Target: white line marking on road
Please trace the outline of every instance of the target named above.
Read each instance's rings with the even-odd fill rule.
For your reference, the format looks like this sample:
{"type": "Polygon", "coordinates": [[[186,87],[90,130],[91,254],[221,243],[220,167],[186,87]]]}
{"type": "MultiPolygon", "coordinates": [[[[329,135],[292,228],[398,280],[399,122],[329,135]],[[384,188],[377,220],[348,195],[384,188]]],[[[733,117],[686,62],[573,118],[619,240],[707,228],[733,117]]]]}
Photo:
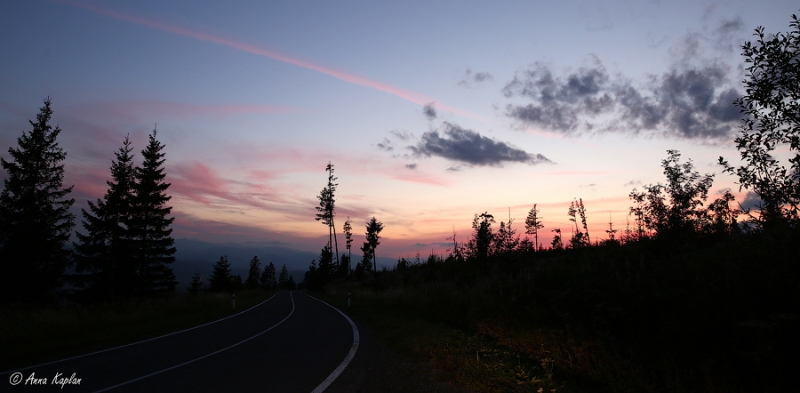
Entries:
{"type": "Polygon", "coordinates": [[[277,293],[258,304],[238,313],[216,320],[182,330],[147,339],[115,347],[105,349],[89,353],[74,356],[40,364],[3,372],[0,375],[3,375],[18,371],[49,365],[61,362],[80,358],[111,351],[164,338],[170,336],[189,331],[216,323],[242,314],[247,312],[269,301],[277,295],[277,293]]]}
{"type": "Polygon", "coordinates": [[[285,318],[274,325],[263,331],[246,339],[222,349],[216,351],[194,359],[187,361],[183,363],[166,368],[122,383],[93,392],[96,393],[104,392],[122,386],[168,371],[184,366],[209,357],[235,347],[256,338],[278,326],[288,319],[295,311],[295,306],[291,292],[290,293],[290,298],[292,302],[292,310],[285,318]]]}
{"type": "Polygon", "coordinates": [[[344,313],[335,307],[321,300],[315,298],[309,295],[311,297],[329,306],[344,316],[351,325],[354,337],[352,346],[348,354],[339,366],[318,386],[311,393],[322,393],[345,369],[356,354],[360,341],[359,332],[354,322],[344,313]]]}

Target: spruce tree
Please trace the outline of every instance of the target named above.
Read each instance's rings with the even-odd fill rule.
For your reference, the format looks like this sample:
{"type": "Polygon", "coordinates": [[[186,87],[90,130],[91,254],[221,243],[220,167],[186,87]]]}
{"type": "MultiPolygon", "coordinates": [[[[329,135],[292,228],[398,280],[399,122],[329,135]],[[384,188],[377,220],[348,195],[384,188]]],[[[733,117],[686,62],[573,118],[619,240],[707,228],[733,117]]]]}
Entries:
{"type": "Polygon", "coordinates": [[[288,289],[289,281],[290,276],[285,264],[284,264],[279,275],[278,281],[278,285],[279,289],[288,289]]]}
{"type": "Polygon", "coordinates": [[[321,251],[317,270],[320,286],[324,286],[326,284],[335,276],[336,270],[336,266],[333,261],[333,256],[330,247],[330,245],[326,245],[321,251]]]}
{"type": "Polygon", "coordinates": [[[111,181],[107,181],[108,189],[102,200],[98,199],[96,203],[88,201],[89,211],[82,209],[83,223],[86,234],[75,232],[79,242],[74,244],[76,257],[76,272],[86,274],[74,276],[79,287],[89,286],[84,291],[84,296],[94,300],[107,300],[115,298],[128,298],[133,292],[134,279],[136,272],[136,266],[132,256],[131,238],[128,228],[133,212],[135,182],[131,142],[127,135],[116,154],[111,166],[111,181]]]}
{"type": "Polygon", "coordinates": [[[320,205],[315,208],[318,212],[315,219],[329,227],[329,239],[328,246],[335,246],[337,265],[339,264],[338,249],[338,241],[336,235],[334,222],[335,212],[335,193],[338,183],[333,183],[338,179],[333,174],[334,170],[333,165],[329,162],[325,169],[329,173],[327,186],[319,193],[321,194],[317,197],[320,205]]]}
{"type": "Polygon", "coordinates": [[[233,278],[230,267],[230,263],[228,260],[227,256],[221,256],[219,260],[211,267],[213,268],[211,276],[209,278],[209,292],[215,292],[228,291],[232,289],[233,278]]]}
{"type": "Polygon", "coordinates": [[[260,262],[257,256],[254,256],[250,263],[247,280],[245,286],[249,289],[257,289],[259,286],[259,280],[261,275],[260,262]]]}
{"type": "Polygon", "coordinates": [[[164,146],[156,138],[156,129],[149,137],[149,145],[142,151],[143,161],[142,166],[135,168],[136,185],[134,203],[135,212],[129,228],[134,241],[135,251],[134,255],[137,260],[138,291],[140,296],[151,296],[173,291],[177,283],[174,273],[169,266],[174,260],[175,249],[170,227],[175,217],[169,217],[172,207],[165,205],[172,198],[165,193],[171,184],[164,181],[165,177],[164,165],[165,159],[164,146]]]}
{"type": "Polygon", "coordinates": [[[376,220],[373,216],[370,221],[366,225],[366,239],[371,251],[371,255],[373,259],[374,272],[377,272],[376,247],[380,244],[379,240],[380,238],[379,234],[384,228],[383,223],[376,220]]]}
{"type": "Polygon", "coordinates": [[[191,295],[196,296],[200,294],[204,290],[203,285],[203,281],[198,269],[194,274],[188,290],[191,295]]]}
{"type": "Polygon", "coordinates": [[[373,271],[372,263],[373,257],[373,251],[371,246],[369,242],[364,242],[360,249],[362,252],[362,257],[361,261],[357,264],[356,269],[359,278],[364,273],[368,272],[373,271]]]}
{"type": "Polygon", "coordinates": [[[539,216],[539,211],[535,203],[532,208],[529,212],[525,222],[526,228],[526,234],[534,234],[534,250],[539,251],[538,236],[539,229],[543,229],[543,225],[539,216]]]}
{"type": "Polygon", "coordinates": [[[51,301],[62,284],[64,269],[70,262],[70,252],[63,247],[69,240],[74,223],[74,215],[68,211],[75,201],[66,197],[73,187],[62,188],[64,173],[64,161],[67,153],[59,146],[56,140],[61,130],[57,125],[54,129],[49,123],[52,115],[51,102],[48,97],[41,108],[36,121],[29,121],[33,129],[18,138],[18,148],[8,148],[12,161],[0,158],[0,163],[9,176],[4,180],[4,188],[0,196],[0,267],[3,272],[0,279],[0,298],[8,302],[20,301],[39,302],[51,301]]]}
{"type": "Polygon", "coordinates": [[[352,236],[352,227],[350,217],[348,216],[344,224],[343,229],[346,239],[346,247],[348,252],[347,259],[347,275],[350,275],[352,273],[352,269],[350,261],[351,261],[351,249],[353,241],[352,236]]]}
{"type": "Polygon", "coordinates": [[[276,290],[277,286],[276,270],[274,265],[271,261],[264,269],[260,279],[260,284],[262,289],[271,290],[276,290]]]}

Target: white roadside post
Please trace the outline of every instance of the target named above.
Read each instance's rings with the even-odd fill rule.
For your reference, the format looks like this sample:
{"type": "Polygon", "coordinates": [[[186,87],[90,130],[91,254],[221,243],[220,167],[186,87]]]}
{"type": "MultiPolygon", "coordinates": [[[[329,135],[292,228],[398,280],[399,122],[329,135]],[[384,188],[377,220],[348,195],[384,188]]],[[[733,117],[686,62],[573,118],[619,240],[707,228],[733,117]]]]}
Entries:
{"type": "Polygon", "coordinates": [[[351,294],[352,293],[348,292],[347,305],[349,309],[350,307],[350,302],[351,294]]]}
{"type": "Polygon", "coordinates": [[[234,292],[232,295],[232,307],[235,311],[236,303],[236,297],[234,292]]]}

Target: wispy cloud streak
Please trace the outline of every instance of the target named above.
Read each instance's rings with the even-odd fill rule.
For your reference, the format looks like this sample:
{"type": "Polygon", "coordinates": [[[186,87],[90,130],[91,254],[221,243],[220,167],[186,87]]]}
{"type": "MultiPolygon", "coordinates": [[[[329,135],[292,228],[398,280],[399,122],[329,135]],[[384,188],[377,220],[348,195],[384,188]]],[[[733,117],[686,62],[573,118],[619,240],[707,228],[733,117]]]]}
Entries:
{"type": "MultiPolygon", "coordinates": [[[[424,95],[388,84],[329,68],[257,46],[205,33],[187,29],[127,14],[88,4],[66,0],[51,0],[56,2],[88,10],[117,19],[184,36],[229,47],[253,54],[266,57],[331,76],[344,81],[385,92],[422,106],[437,100],[424,95]]],[[[436,106],[438,109],[479,119],[479,115],[443,104],[437,102],[436,106]]]]}

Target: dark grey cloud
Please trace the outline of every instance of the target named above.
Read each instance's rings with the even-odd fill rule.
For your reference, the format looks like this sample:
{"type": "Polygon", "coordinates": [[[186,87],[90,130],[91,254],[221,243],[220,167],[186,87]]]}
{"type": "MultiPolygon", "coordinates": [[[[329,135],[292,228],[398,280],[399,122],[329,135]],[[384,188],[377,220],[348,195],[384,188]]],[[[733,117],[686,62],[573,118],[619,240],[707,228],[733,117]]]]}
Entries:
{"type": "Polygon", "coordinates": [[[602,65],[598,64],[594,67],[582,67],[578,71],[563,78],[556,77],[546,65],[537,62],[530,68],[517,73],[512,81],[505,86],[503,92],[506,97],[520,96],[532,99],[534,103],[522,106],[508,105],[506,114],[520,121],[567,133],[574,131],[581,125],[580,116],[603,113],[613,108],[614,100],[610,93],[611,87],[608,74],[602,65]]]}
{"type": "Polygon", "coordinates": [[[643,181],[635,179],[623,184],[624,187],[641,185],[643,181]]]}
{"type": "Polygon", "coordinates": [[[686,62],[698,56],[700,48],[700,39],[703,37],[697,32],[689,32],[684,35],[681,38],[677,43],[669,48],[669,52],[672,58],[677,62],[686,62]]]}
{"type": "Polygon", "coordinates": [[[540,63],[533,64],[530,68],[519,71],[503,90],[506,97],[522,97],[533,101],[527,104],[506,106],[506,115],[525,124],[534,125],[565,134],[574,134],[596,130],[635,133],[643,131],[689,139],[715,139],[729,137],[736,127],[740,118],[739,110],[732,103],[740,94],[728,85],[727,69],[721,65],[712,63],[702,67],[676,67],[652,80],[645,88],[637,88],[621,77],[611,78],[601,63],[597,61],[593,64],[563,76],[555,76],[550,68],[540,63]],[[617,120],[594,124],[595,119],[604,115],[611,116],[617,120]]]}
{"type": "Polygon", "coordinates": [[[410,170],[415,170],[417,168],[417,164],[416,163],[412,163],[410,164],[406,164],[405,167],[410,170]]]}
{"type": "Polygon", "coordinates": [[[760,209],[762,205],[762,199],[754,192],[750,191],[745,195],[745,199],[740,203],[741,208],[745,210],[756,210],[756,211],[760,209]]]}
{"type": "Polygon", "coordinates": [[[717,28],[715,32],[717,34],[723,36],[731,35],[743,31],[745,28],[745,24],[743,20],[740,16],[736,16],[736,17],[730,20],[723,20],[717,28]]]}
{"type": "Polygon", "coordinates": [[[745,24],[743,20],[739,15],[734,18],[729,20],[722,20],[713,32],[713,38],[715,39],[717,47],[730,52],[738,49],[746,32],[745,24]]]}
{"type": "Polygon", "coordinates": [[[464,87],[470,87],[474,83],[481,83],[487,81],[492,81],[493,77],[490,73],[486,72],[474,72],[468,68],[465,72],[461,79],[458,83],[459,86],[464,87]]]}
{"type": "Polygon", "coordinates": [[[486,166],[501,166],[506,162],[515,163],[513,162],[536,164],[551,161],[540,154],[530,154],[523,150],[515,148],[506,143],[483,136],[476,132],[462,128],[456,125],[445,122],[441,133],[435,130],[424,133],[417,144],[408,147],[416,157],[427,157],[436,156],[471,165],[486,166]]]}
{"type": "Polygon", "coordinates": [[[394,149],[392,145],[392,143],[388,138],[384,138],[382,142],[378,143],[376,146],[381,150],[387,151],[391,151],[394,149]]]}
{"type": "Polygon", "coordinates": [[[437,118],[437,112],[434,107],[434,102],[432,102],[422,107],[424,108],[423,109],[423,113],[426,117],[427,119],[432,121],[433,120],[437,118]]]}
{"type": "Polygon", "coordinates": [[[415,138],[413,134],[407,131],[391,130],[390,133],[391,134],[397,138],[404,141],[415,138]]]}
{"type": "Polygon", "coordinates": [[[474,74],[473,75],[473,81],[477,82],[481,82],[489,80],[493,80],[493,77],[487,72],[478,72],[474,74]]]}

